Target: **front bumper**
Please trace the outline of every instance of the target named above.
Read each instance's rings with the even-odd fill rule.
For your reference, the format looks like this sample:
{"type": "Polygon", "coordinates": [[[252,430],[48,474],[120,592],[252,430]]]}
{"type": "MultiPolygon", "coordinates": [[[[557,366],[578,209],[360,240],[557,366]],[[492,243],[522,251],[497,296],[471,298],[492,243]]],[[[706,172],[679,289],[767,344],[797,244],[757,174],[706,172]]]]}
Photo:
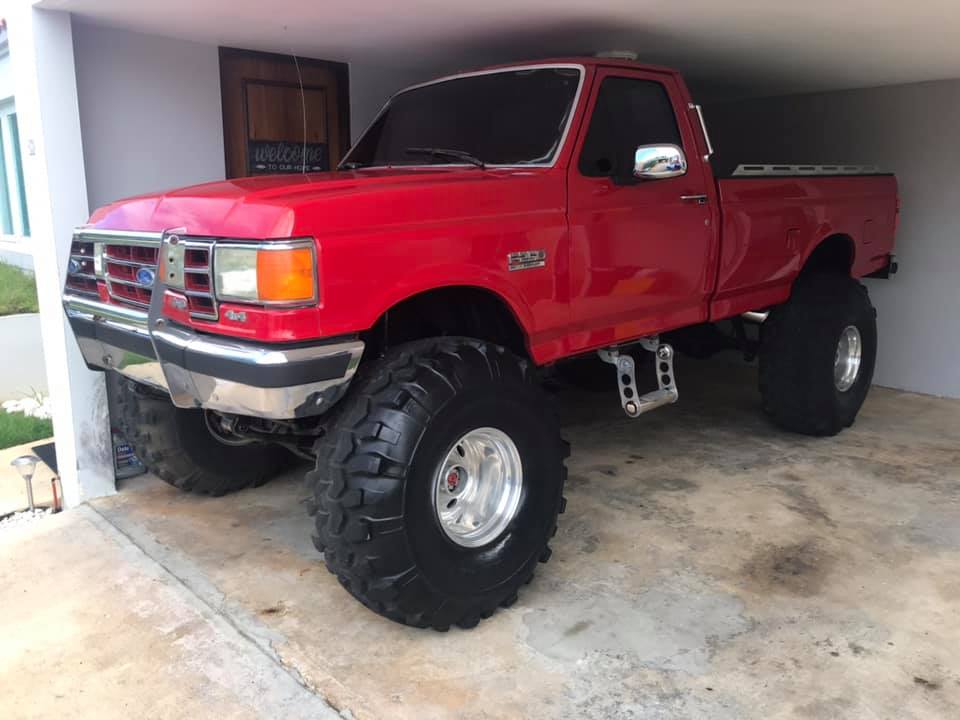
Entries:
{"type": "Polygon", "coordinates": [[[297,347],[249,343],[200,333],[159,318],[151,327],[147,312],[68,294],[63,299],[66,312],[86,363],[94,369],[112,369],[129,378],[169,393],[174,404],[183,408],[204,408],[229,413],[276,419],[290,419],[323,414],[343,395],[358,366],[365,344],[356,338],[297,347]]]}

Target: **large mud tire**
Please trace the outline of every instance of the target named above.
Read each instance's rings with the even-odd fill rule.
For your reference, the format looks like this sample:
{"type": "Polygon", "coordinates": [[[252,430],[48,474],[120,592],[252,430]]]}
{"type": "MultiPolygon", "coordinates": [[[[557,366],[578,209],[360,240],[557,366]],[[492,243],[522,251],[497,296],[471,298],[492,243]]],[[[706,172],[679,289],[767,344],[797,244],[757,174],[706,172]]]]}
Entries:
{"type": "Polygon", "coordinates": [[[341,584],[367,607],[392,620],[414,626],[446,630],[453,624],[466,629],[516,600],[519,589],[531,580],[537,564],[550,558],[549,540],[555,534],[557,517],[563,509],[564,460],[569,452],[547,398],[533,380],[531,365],[498,346],[465,338],[443,338],[413,342],[393,349],[365,370],[351,391],[330,431],[317,445],[317,468],[307,476],[315,498],[317,548],[324,552],[325,563],[341,584]],[[436,496],[440,465],[457,446],[458,439],[478,428],[494,428],[508,436],[518,451],[522,467],[522,489],[516,510],[504,530],[480,547],[465,547],[453,541],[441,523],[436,496]]]}
{"type": "Polygon", "coordinates": [[[872,380],[877,350],[876,312],[863,285],[847,276],[836,274],[820,274],[800,278],[788,303],[774,309],[761,327],[760,386],[764,412],[779,426],[790,431],[817,436],[831,436],[852,425],[866,397],[872,380]],[[835,371],[839,361],[838,346],[842,334],[855,327],[860,349],[859,366],[853,384],[843,389],[838,387],[835,371]]]}

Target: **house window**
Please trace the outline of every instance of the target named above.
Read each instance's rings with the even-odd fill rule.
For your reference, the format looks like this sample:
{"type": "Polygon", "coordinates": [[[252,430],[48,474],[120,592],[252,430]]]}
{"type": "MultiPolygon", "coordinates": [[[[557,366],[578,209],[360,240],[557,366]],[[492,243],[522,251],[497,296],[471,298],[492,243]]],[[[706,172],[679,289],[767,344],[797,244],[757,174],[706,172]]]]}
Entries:
{"type": "Polygon", "coordinates": [[[0,105],[0,234],[26,236],[30,234],[19,137],[19,131],[15,106],[11,100],[0,105]]]}

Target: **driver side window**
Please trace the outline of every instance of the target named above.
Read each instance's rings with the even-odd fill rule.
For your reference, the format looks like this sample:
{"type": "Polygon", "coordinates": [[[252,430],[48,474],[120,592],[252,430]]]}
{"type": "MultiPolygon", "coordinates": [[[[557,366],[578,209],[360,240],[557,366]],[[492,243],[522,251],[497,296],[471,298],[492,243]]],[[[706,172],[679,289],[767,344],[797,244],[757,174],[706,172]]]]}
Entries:
{"type": "Polygon", "coordinates": [[[635,149],[640,145],[659,144],[672,144],[683,147],[670,99],[663,85],[654,81],[620,77],[607,77],[602,82],[579,161],[579,169],[582,175],[589,177],[629,176],[632,172],[635,149]]]}

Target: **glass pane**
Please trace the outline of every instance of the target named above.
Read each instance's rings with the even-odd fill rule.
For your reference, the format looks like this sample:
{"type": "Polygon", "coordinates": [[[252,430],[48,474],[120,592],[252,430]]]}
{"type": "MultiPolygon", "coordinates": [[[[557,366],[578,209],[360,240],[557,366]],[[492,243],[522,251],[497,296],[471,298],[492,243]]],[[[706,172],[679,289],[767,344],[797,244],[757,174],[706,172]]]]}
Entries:
{"type": "Polygon", "coordinates": [[[610,77],[604,80],[600,88],[579,163],[580,172],[585,176],[602,177],[614,175],[622,177],[631,175],[635,150],[639,145],[656,144],[682,144],[672,105],[665,88],[658,82],[630,78],[610,77]]]}
{"type": "MultiPolygon", "coordinates": [[[[0,125],[0,233],[7,234],[12,234],[13,232],[9,193],[6,171],[6,159],[4,143],[4,136],[3,127],[0,125]]],[[[4,119],[0,116],[0,123],[4,119]]]]}
{"type": "Polygon", "coordinates": [[[393,99],[378,120],[362,138],[347,160],[363,165],[393,165],[462,164],[462,159],[439,153],[432,155],[410,152],[411,148],[446,150],[466,153],[488,164],[525,164],[550,162],[555,154],[572,108],[580,78],[578,69],[545,68],[520,71],[515,70],[453,79],[406,91],[393,99]]]}
{"type": "Polygon", "coordinates": [[[19,205],[21,213],[22,223],[21,234],[25,236],[30,236],[30,226],[28,213],[19,137],[17,117],[16,112],[9,115],[11,141],[13,146],[11,150],[15,169],[18,194],[19,205]]]}

